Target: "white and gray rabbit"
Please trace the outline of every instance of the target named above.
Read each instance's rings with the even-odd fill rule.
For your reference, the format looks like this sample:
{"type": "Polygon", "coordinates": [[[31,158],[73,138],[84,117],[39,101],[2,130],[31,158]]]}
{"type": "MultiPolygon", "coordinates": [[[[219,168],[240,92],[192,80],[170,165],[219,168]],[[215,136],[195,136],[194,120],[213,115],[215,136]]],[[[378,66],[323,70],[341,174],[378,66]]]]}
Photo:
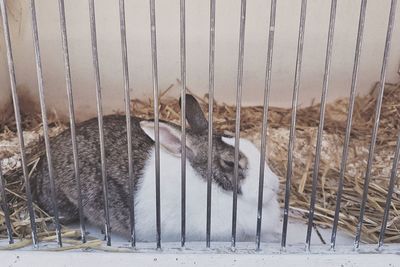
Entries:
{"type": "MultiPolygon", "coordinates": [[[[187,240],[198,241],[206,239],[206,198],[208,123],[198,103],[193,96],[187,94],[187,121],[190,127],[187,131],[187,151],[186,230],[187,240]]],[[[154,122],[132,117],[132,147],[133,153],[135,228],[137,241],[152,241],[156,239],[155,149],[154,134],[154,122]]],[[[104,116],[105,151],[108,185],[110,222],[112,231],[129,236],[129,187],[126,118],[122,115],[104,116]]],[[[159,121],[160,148],[161,214],[162,241],[180,241],[181,225],[181,131],[180,127],[171,123],[159,121]]],[[[104,226],[104,207],[101,171],[100,150],[97,118],[76,125],[84,218],[90,223],[99,226],[104,226]]],[[[213,168],[211,234],[211,240],[230,240],[231,228],[234,161],[234,138],[213,134],[213,168]]],[[[256,229],[260,151],[247,139],[240,139],[240,148],[238,196],[237,240],[254,240],[256,229]]],[[[64,224],[78,220],[78,194],[74,175],[72,145],[70,132],[68,130],[51,139],[51,144],[58,209],[64,224]]],[[[280,212],[277,197],[279,184],[277,176],[265,164],[265,175],[263,205],[262,234],[263,240],[269,239],[278,231],[280,212]]],[[[52,209],[49,178],[46,158],[42,157],[31,179],[34,198],[42,208],[52,214],[52,209]]]]}

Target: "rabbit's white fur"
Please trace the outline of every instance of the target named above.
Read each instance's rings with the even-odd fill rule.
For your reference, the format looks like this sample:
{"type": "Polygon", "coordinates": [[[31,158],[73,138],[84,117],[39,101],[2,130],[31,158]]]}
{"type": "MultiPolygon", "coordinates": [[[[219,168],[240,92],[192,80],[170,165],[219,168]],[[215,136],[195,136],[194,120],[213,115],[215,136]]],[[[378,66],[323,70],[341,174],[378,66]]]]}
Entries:
{"type": "MultiPolygon", "coordinates": [[[[180,171],[181,158],[166,151],[161,145],[160,154],[161,206],[161,229],[163,241],[179,241],[181,232],[181,176],[180,171]]],[[[259,160],[260,154],[257,148],[248,140],[240,139],[240,150],[248,159],[248,168],[246,177],[242,185],[243,195],[238,195],[237,234],[238,240],[254,240],[256,228],[259,167],[259,160]]],[[[154,148],[144,170],[144,173],[138,188],[135,198],[136,236],[139,241],[154,241],[156,237],[156,231],[155,172],[155,154],[154,148]]],[[[186,212],[186,236],[188,241],[195,241],[204,240],[206,235],[206,182],[190,165],[187,160],[186,212]]],[[[232,193],[224,190],[213,182],[212,189],[212,199],[211,240],[230,241],[232,220],[232,193]]],[[[278,232],[280,212],[277,200],[278,180],[277,176],[265,164],[265,177],[262,231],[262,240],[269,240],[273,233],[278,232]]],[[[234,138],[223,138],[224,143],[234,145],[234,138]]]]}

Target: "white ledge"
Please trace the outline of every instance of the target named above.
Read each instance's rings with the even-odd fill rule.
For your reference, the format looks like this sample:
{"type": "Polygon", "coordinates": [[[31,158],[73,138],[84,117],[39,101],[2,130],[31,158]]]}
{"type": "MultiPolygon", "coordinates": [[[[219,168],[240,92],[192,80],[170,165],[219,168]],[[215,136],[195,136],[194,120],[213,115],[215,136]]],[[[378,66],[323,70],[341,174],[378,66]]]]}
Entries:
{"type": "Polygon", "coordinates": [[[120,267],[127,266],[175,266],[179,265],[190,266],[296,266],[386,266],[394,266],[399,263],[400,257],[395,254],[383,254],[379,255],[373,254],[268,254],[224,254],[184,253],[158,253],[154,252],[150,253],[116,253],[98,252],[94,253],[84,252],[75,252],[21,251],[0,251],[1,266],[11,266],[15,267],[24,266],[40,267],[67,266],[82,266],[89,267],[94,266],[98,267],[103,266],[116,266],[120,267]]]}

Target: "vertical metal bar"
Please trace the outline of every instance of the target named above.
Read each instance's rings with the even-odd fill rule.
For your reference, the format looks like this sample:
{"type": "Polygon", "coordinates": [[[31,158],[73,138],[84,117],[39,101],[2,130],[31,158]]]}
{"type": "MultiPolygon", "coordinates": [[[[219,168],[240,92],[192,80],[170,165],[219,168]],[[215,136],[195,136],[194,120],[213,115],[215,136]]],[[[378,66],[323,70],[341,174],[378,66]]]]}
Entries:
{"type": "Polygon", "coordinates": [[[367,0],[362,0],[360,10],[358,29],[355,52],[353,69],[351,87],[350,92],[348,112],[346,126],[346,130],[341,162],[339,179],[334,219],[332,230],[331,241],[331,249],[335,249],[336,237],[339,218],[340,212],[340,207],[343,190],[344,177],[346,170],[346,166],[350,141],[352,122],[353,112],[354,108],[356,91],[359,67],[362,45],[366,10],[367,0]]]}
{"type": "Polygon", "coordinates": [[[256,243],[257,250],[260,250],[262,217],[263,199],[264,178],[267,137],[268,112],[269,106],[269,99],[271,83],[272,67],[272,62],[274,39],[275,28],[276,6],[276,0],[272,0],[271,3],[268,43],[267,53],[266,72],[265,84],[264,93],[264,103],[263,116],[261,136],[261,151],[259,177],[258,205],[257,216],[256,243]]]}
{"type": "Polygon", "coordinates": [[[210,0],[210,20],[209,53],[209,80],[208,115],[208,150],[207,173],[207,202],[206,235],[206,247],[210,249],[211,229],[211,191],[213,176],[212,164],[213,160],[213,118],[214,84],[214,73],[215,51],[215,20],[216,0],[210,0]]]}
{"type": "Polygon", "coordinates": [[[99,135],[100,143],[101,165],[101,171],[103,187],[104,206],[105,218],[105,235],[108,247],[111,246],[110,218],[109,214],[108,199],[108,187],[107,180],[106,163],[105,150],[104,139],[103,118],[102,101],[101,88],[99,67],[97,45],[96,27],[95,16],[95,11],[94,0],[89,0],[89,8],[90,24],[91,38],[92,50],[93,62],[94,74],[96,85],[96,89],[97,111],[98,119],[99,135]]]}
{"type": "Polygon", "coordinates": [[[359,248],[361,237],[361,232],[363,224],[363,220],[367,201],[368,195],[368,190],[371,172],[376,142],[379,125],[382,102],[385,84],[387,64],[389,57],[390,50],[393,30],[394,26],[397,0],[392,0],[390,9],[388,25],[386,38],[382,65],[380,78],[379,89],[379,93],[376,104],[375,111],[375,118],[369,151],[369,155],[367,164],[367,168],[364,180],[364,187],[362,200],[360,210],[359,220],[357,226],[356,235],[354,243],[354,248],[357,249],[359,248]]]}
{"type": "Polygon", "coordinates": [[[153,91],[154,105],[154,113],[155,135],[155,170],[156,174],[155,178],[156,188],[156,220],[157,242],[157,248],[160,249],[161,247],[161,218],[160,195],[160,153],[159,130],[159,99],[158,78],[157,55],[156,27],[155,8],[155,0],[150,0],[150,15],[151,37],[152,68],[153,91]]]}
{"type": "Polygon", "coordinates": [[[236,108],[235,131],[235,142],[234,165],[234,170],[233,193],[232,218],[232,233],[231,244],[233,250],[236,246],[236,239],[237,217],[237,202],[238,180],[239,151],[240,137],[241,101],[242,97],[243,66],[244,58],[244,46],[245,32],[246,10],[246,0],[242,0],[241,3],[240,29],[239,42],[238,67],[237,78],[236,108]]]}
{"type": "Polygon", "coordinates": [[[394,190],[395,183],[397,179],[397,170],[399,162],[400,156],[400,132],[399,130],[395,154],[391,171],[389,186],[386,201],[383,219],[382,221],[381,228],[379,236],[378,248],[380,248],[383,246],[384,242],[385,233],[389,216],[390,209],[392,197],[394,190]]]}
{"type": "Polygon", "coordinates": [[[289,210],[290,192],[293,164],[293,154],[295,139],[296,124],[297,108],[298,99],[300,84],[300,78],[302,63],[304,36],[306,16],[307,0],[302,0],[301,6],[301,10],[299,27],[298,40],[297,53],[295,73],[294,86],[292,100],[292,110],[291,119],[289,140],[288,151],[288,158],[286,178],[285,193],[284,215],[283,220],[283,225],[281,245],[281,249],[285,251],[286,247],[287,231],[289,210]]]}
{"type": "Polygon", "coordinates": [[[9,244],[13,244],[14,242],[13,238],[13,234],[10,219],[10,217],[8,205],[6,197],[5,187],[5,183],[4,178],[2,173],[1,164],[1,158],[0,161],[0,195],[3,201],[0,204],[4,214],[5,222],[7,230],[8,240],[9,244]]]}
{"type": "Polygon", "coordinates": [[[330,72],[332,53],[336,13],[337,0],[331,0],[331,6],[330,17],[327,43],[325,65],[323,81],[323,86],[321,98],[320,113],[319,123],[318,127],[316,148],[314,166],[312,180],[312,191],[308,219],[308,224],[306,238],[306,250],[310,250],[311,241],[311,237],[313,225],[314,212],[316,199],[317,181],[319,175],[320,163],[321,149],[322,145],[323,131],[325,116],[326,99],[328,90],[330,72]]]}
{"type": "Polygon", "coordinates": [[[73,100],[72,83],[70,68],[69,56],[68,41],[66,27],[66,22],[64,0],[59,0],[60,26],[62,41],[63,54],[66,85],[69,108],[70,127],[71,135],[72,146],[74,166],[74,176],[76,181],[78,198],[78,205],[79,217],[81,236],[82,242],[85,243],[86,241],[86,231],[83,212],[82,201],[81,183],[80,178],[79,169],[78,152],[76,138],[75,119],[74,104],[73,100]]]}
{"type": "Polygon", "coordinates": [[[62,247],[61,233],[59,219],[57,202],[56,197],[54,175],[52,161],[52,157],[50,145],[50,139],[49,139],[46,109],[44,91],[43,73],[42,72],[41,57],[39,44],[37,23],[35,5],[35,0],[30,0],[30,6],[32,23],[33,43],[35,54],[35,59],[37,75],[39,95],[40,104],[42,120],[43,128],[43,132],[45,144],[46,155],[48,167],[51,195],[54,217],[54,221],[56,230],[57,242],[60,247],[62,247]]]}
{"type": "Polygon", "coordinates": [[[182,104],[181,113],[181,172],[181,246],[184,247],[186,238],[186,29],[185,24],[186,20],[185,15],[185,0],[180,0],[180,50],[181,72],[181,79],[182,83],[181,94],[181,106],[182,104]]]}
{"type": "Polygon", "coordinates": [[[128,64],[127,47],[126,34],[125,11],[125,0],[119,0],[120,31],[121,37],[121,46],[122,56],[123,72],[125,109],[126,117],[127,141],[128,160],[129,190],[130,224],[130,237],[131,247],[135,247],[136,242],[135,233],[134,201],[134,188],[133,159],[132,142],[131,119],[130,103],[129,74],[128,64]]]}
{"type": "Polygon", "coordinates": [[[17,130],[21,159],[21,165],[22,167],[27,201],[27,205],[29,216],[31,229],[32,240],[34,248],[38,247],[38,241],[36,224],[35,219],[35,215],[32,202],[32,198],[29,179],[26,156],[21,119],[18,96],[17,92],[16,83],[15,71],[12,50],[9,28],[8,19],[5,0],[0,0],[0,7],[2,15],[3,28],[3,32],[5,40],[7,56],[8,69],[9,73],[12,96],[14,109],[15,119],[17,130]]]}

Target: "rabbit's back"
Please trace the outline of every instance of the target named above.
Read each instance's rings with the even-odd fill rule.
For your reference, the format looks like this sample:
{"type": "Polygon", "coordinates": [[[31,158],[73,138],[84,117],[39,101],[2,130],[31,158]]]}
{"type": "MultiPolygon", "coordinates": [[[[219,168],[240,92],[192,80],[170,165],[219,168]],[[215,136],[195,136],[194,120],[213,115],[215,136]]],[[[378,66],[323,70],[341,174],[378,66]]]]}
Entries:
{"type": "MultiPolygon", "coordinates": [[[[126,117],[122,115],[110,115],[103,118],[103,122],[107,178],[108,186],[108,196],[111,224],[116,232],[124,229],[118,229],[122,222],[129,223],[129,188],[128,155],[126,124],[126,117]]],[[[104,206],[102,181],[99,131],[97,117],[76,125],[76,136],[79,159],[79,169],[83,204],[85,217],[93,223],[98,224],[104,220],[104,206]]],[[[64,222],[73,221],[78,218],[78,212],[77,205],[78,195],[74,169],[74,165],[70,130],[67,130],[50,140],[57,201],[60,215],[64,222]]],[[[139,124],[140,120],[132,116],[131,122],[133,162],[134,184],[135,189],[139,181],[154,142],[144,133],[139,124]]],[[[42,157],[32,175],[32,187],[35,199],[42,208],[51,213],[52,209],[48,168],[46,157],[42,157]]]]}

